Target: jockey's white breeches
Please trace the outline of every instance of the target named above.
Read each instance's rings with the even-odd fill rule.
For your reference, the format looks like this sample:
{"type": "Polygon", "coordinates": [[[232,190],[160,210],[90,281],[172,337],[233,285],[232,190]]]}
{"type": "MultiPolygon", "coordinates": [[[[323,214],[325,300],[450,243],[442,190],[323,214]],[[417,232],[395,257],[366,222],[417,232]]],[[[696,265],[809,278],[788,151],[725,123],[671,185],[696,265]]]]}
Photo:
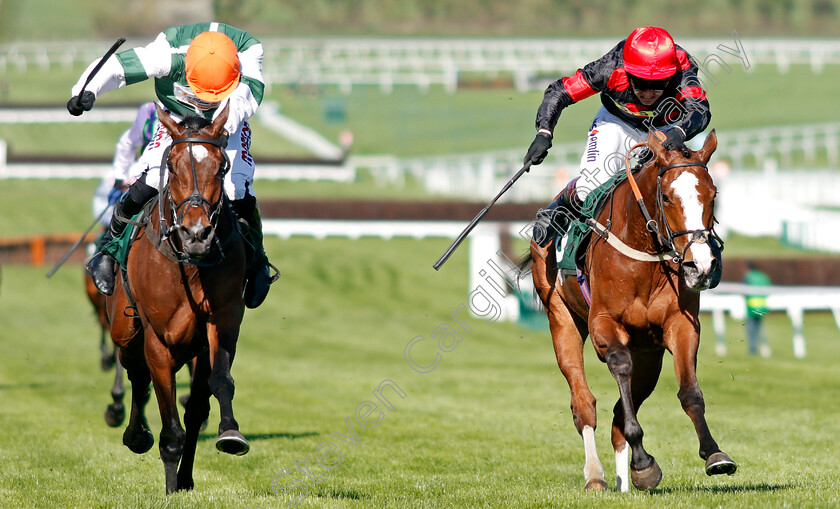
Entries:
{"type": "Polygon", "coordinates": [[[596,115],[588,134],[586,147],[581,157],[580,170],[580,176],[576,184],[576,195],[582,202],[590,192],[604,184],[619,171],[624,171],[625,157],[630,148],[637,143],[648,140],[648,130],[637,129],[611,113],[602,106],[596,115]]]}

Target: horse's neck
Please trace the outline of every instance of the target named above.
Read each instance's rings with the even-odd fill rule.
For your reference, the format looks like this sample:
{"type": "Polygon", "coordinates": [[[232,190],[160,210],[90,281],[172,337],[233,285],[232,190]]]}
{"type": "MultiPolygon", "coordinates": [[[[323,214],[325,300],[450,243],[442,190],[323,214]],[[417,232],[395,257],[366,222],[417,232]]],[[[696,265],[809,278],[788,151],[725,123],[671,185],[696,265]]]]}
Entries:
{"type": "MultiPolygon", "coordinates": [[[[622,185],[617,187],[613,197],[612,207],[606,207],[606,213],[612,215],[613,232],[618,235],[625,244],[638,250],[648,252],[654,252],[658,247],[646,226],[646,222],[635,195],[629,182],[625,181],[622,185]]],[[[656,220],[658,212],[656,198],[656,190],[657,168],[646,168],[634,175],[646,208],[652,219],[656,220]]]]}

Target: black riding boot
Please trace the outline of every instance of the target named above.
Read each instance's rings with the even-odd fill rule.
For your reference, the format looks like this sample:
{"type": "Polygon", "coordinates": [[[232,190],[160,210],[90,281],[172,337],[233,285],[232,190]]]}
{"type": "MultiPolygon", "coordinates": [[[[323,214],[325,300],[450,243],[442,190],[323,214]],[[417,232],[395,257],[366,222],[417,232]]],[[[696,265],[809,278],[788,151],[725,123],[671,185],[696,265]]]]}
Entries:
{"type": "Polygon", "coordinates": [[[270,264],[264,251],[261,218],[256,199],[253,195],[246,195],[243,199],[231,201],[233,208],[238,217],[246,222],[248,227],[247,238],[250,242],[252,248],[252,252],[246,268],[246,283],[243,297],[245,305],[252,309],[262,304],[268,294],[271,284],[279,278],[279,273],[272,277],[269,270],[270,264]]]}
{"type": "Polygon", "coordinates": [[[112,295],[114,291],[116,268],[116,262],[112,257],[102,252],[103,247],[114,238],[122,234],[128,224],[118,217],[125,217],[129,218],[140,212],[147,201],[149,201],[158,191],[141,180],[137,180],[114,206],[114,210],[109,227],[101,239],[96,253],[88,261],[86,268],[99,292],[105,295],[112,295]]]}
{"type": "Polygon", "coordinates": [[[564,235],[568,229],[571,218],[579,217],[580,211],[580,203],[576,195],[576,186],[577,177],[568,183],[564,190],[560,192],[552,203],[546,209],[542,209],[537,213],[537,217],[533,232],[533,240],[541,247],[545,247],[558,236],[564,235]]]}

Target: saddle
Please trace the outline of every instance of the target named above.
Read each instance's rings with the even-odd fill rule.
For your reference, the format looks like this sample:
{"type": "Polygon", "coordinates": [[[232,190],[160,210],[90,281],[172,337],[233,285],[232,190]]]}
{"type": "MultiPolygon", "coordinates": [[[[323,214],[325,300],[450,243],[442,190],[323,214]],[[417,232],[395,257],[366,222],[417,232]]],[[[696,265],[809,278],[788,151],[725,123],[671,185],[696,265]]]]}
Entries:
{"type": "MultiPolygon", "coordinates": [[[[598,217],[606,205],[607,199],[611,197],[617,185],[627,177],[624,173],[618,173],[603,185],[590,192],[582,203],[580,211],[571,218],[564,238],[565,242],[556,242],[557,255],[557,264],[562,276],[574,274],[583,267],[586,250],[591,240],[591,228],[587,221],[598,217]]],[[[607,224],[607,229],[611,225],[607,224]]]]}

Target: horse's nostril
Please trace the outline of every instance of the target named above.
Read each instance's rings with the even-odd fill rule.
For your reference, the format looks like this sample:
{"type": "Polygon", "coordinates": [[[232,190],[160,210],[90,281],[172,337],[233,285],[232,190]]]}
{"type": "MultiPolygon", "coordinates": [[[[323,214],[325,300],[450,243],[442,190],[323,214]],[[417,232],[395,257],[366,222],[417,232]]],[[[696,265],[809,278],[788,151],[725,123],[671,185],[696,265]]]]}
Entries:
{"type": "Polygon", "coordinates": [[[210,237],[213,232],[213,229],[209,227],[205,227],[207,228],[202,229],[196,236],[199,241],[202,242],[206,242],[210,237]]]}
{"type": "Polygon", "coordinates": [[[185,241],[189,241],[190,240],[194,237],[190,229],[184,226],[180,226],[178,229],[178,233],[181,239],[185,241]]]}

